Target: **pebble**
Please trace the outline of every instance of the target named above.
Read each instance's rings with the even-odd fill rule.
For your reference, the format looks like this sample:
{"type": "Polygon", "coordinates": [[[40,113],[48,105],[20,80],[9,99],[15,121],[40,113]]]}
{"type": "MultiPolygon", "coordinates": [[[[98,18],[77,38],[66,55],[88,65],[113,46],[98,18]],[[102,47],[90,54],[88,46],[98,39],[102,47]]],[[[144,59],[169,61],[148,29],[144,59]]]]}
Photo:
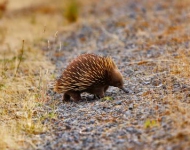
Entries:
{"type": "Polygon", "coordinates": [[[118,100],[114,103],[117,105],[122,105],[123,100],[118,100]]]}
{"type": "Polygon", "coordinates": [[[129,110],[133,110],[134,106],[133,103],[129,105],[129,110]]]}

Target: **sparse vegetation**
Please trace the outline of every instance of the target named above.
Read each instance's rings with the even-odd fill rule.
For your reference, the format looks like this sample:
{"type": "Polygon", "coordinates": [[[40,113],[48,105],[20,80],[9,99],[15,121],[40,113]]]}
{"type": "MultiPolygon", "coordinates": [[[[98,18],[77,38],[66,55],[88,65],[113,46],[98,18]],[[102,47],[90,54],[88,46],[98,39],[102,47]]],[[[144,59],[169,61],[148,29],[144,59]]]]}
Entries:
{"type": "MultiPolygon", "coordinates": [[[[31,147],[35,148],[34,142],[36,142],[29,138],[31,134],[37,134],[45,132],[48,128],[47,124],[43,124],[42,118],[52,118],[52,115],[46,115],[47,112],[44,109],[44,102],[47,101],[46,90],[47,92],[47,85],[50,75],[51,74],[47,71],[53,68],[51,64],[47,61],[43,55],[33,44],[29,44],[34,40],[42,37],[46,34],[43,33],[43,25],[38,22],[38,26],[34,28],[34,35],[31,35],[29,30],[30,24],[27,20],[28,16],[21,16],[16,17],[15,19],[3,17],[1,21],[3,22],[0,31],[1,36],[0,43],[1,41],[0,62],[0,108],[1,106],[0,113],[1,118],[0,121],[0,134],[1,138],[0,143],[0,149],[18,149],[22,148],[31,147]],[[23,20],[19,23],[16,21],[23,20]],[[38,32],[43,34],[35,34],[38,32]],[[24,32],[24,35],[19,33],[24,32]],[[15,28],[12,28],[14,24],[15,28]],[[22,37],[19,40],[18,37],[22,37]],[[13,22],[17,22],[16,24],[13,22]],[[26,26],[23,28],[22,26],[26,26]]],[[[55,25],[48,27],[52,30],[48,32],[47,34],[56,31],[51,29],[53,29],[55,25]]],[[[45,16],[41,16],[44,20],[46,20],[45,16]]],[[[12,10],[7,10],[8,12],[12,10]]]]}
{"type": "Polygon", "coordinates": [[[76,22],[79,17],[79,12],[80,8],[79,1],[77,0],[67,0],[66,3],[64,10],[64,16],[68,21],[72,23],[72,22],[76,22]]]}

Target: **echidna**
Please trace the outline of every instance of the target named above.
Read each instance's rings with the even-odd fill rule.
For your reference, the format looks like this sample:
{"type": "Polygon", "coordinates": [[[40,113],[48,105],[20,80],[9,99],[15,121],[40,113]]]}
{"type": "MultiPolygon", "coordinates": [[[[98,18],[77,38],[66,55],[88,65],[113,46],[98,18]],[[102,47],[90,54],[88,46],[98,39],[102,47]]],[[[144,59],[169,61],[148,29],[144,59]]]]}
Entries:
{"type": "Polygon", "coordinates": [[[82,54],[73,60],[68,66],[62,74],[60,78],[56,81],[54,88],[55,91],[59,93],[64,93],[63,100],[69,100],[71,96],[75,102],[76,101],[81,100],[81,93],[86,92],[94,95],[100,98],[104,97],[104,94],[110,85],[111,86],[117,87],[121,89],[125,92],[128,93],[128,92],[123,86],[124,84],[122,75],[115,64],[111,57],[104,57],[98,56],[94,54],[82,54]]]}

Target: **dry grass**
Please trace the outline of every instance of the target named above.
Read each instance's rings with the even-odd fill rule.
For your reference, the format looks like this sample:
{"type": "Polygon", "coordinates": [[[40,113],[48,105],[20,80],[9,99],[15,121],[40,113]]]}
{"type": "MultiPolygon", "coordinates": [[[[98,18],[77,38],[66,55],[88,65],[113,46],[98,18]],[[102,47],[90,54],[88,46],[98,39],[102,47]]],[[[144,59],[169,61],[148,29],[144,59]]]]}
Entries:
{"type": "Polygon", "coordinates": [[[56,21],[59,16],[55,16],[55,22],[51,22],[48,27],[48,28],[44,34],[44,27],[48,22],[50,17],[45,14],[39,15],[35,13],[36,17],[36,24],[30,22],[31,15],[20,15],[20,14],[15,17],[11,12],[14,12],[14,9],[9,9],[5,15],[6,16],[7,14],[11,17],[3,17],[1,21],[3,22],[0,28],[0,43],[1,45],[0,56],[0,108],[1,106],[0,113],[1,117],[0,122],[0,134],[1,138],[0,143],[0,149],[18,149],[26,147],[31,147],[35,148],[33,142],[29,135],[41,133],[47,131],[48,125],[42,124],[43,118],[51,118],[51,116],[48,116],[48,112],[44,110],[44,103],[49,99],[46,95],[47,87],[48,80],[50,80],[50,74],[49,70],[53,70],[53,66],[46,59],[41,51],[35,47],[33,43],[40,40],[48,35],[52,34],[56,31],[58,24],[56,21]]]}
{"type": "MultiPolygon", "coordinates": [[[[151,77],[155,76],[158,80],[158,84],[154,83],[157,87],[154,89],[150,89],[146,91],[142,94],[144,101],[149,101],[149,105],[148,107],[152,109],[157,113],[153,116],[144,121],[144,129],[157,127],[157,128],[162,130],[161,118],[163,117],[167,120],[163,121],[166,123],[171,123],[169,131],[165,131],[170,133],[170,137],[164,138],[156,142],[161,144],[160,146],[168,144],[174,145],[176,144],[183,143],[182,145],[184,149],[188,147],[190,143],[190,130],[189,132],[190,126],[190,95],[189,91],[190,81],[189,77],[190,75],[190,54],[189,49],[178,49],[174,55],[161,56],[161,57],[154,60],[155,69],[153,70],[154,74],[150,74],[151,77]],[[165,88],[159,88],[159,86],[165,86],[165,88]],[[175,86],[178,87],[176,90],[175,86]]],[[[147,65],[145,62],[139,65],[147,65]]],[[[149,62],[152,63],[154,62],[149,62]]]]}
{"type": "MultiPolygon", "coordinates": [[[[170,115],[174,122],[174,124],[176,132],[176,136],[180,134],[184,136],[182,137],[188,136],[189,140],[190,138],[190,130],[189,132],[190,126],[190,104],[189,93],[188,88],[184,88],[184,90],[175,94],[172,94],[172,93],[167,96],[169,105],[170,115]]],[[[177,79],[181,84],[182,86],[183,84],[186,85],[188,87],[190,84],[190,78],[189,80],[190,74],[190,57],[189,59],[190,54],[189,49],[185,49],[187,50],[179,50],[178,55],[174,60],[175,61],[171,66],[171,75],[172,75],[177,78],[177,79]]],[[[180,140],[181,136],[179,139],[180,140]]]]}
{"type": "Polygon", "coordinates": [[[12,149],[13,148],[21,146],[25,143],[27,139],[24,135],[30,134],[34,134],[43,132],[47,129],[46,125],[43,125],[40,119],[43,117],[37,113],[42,107],[45,101],[47,101],[46,91],[47,89],[47,83],[50,76],[48,70],[52,69],[51,64],[47,62],[43,56],[39,52],[39,50],[31,49],[27,46],[22,49],[18,50],[18,54],[11,53],[10,52],[8,56],[3,52],[0,54],[4,57],[0,59],[1,86],[0,84],[0,104],[1,108],[0,112],[1,116],[0,123],[0,134],[2,139],[0,143],[0,149],[8,148],[12,149]]]}
{"type": "Polygon", "coordinates": [[[189,87],[190,83],[189,79],[190,71],[189,57],[185,56],[184,57],[183,51],[179,53],[179,58],[174,58],[174,59],[173,63],[167,65],[170,67],[170,71],[168,75],[171,77],[166,79],[167,85],[167,92],[163,97],[162,101],[163,105],[165,105],[167,109],[166,109],[164,114],[159,114],[158,118],[162,117],[162,115],[166,116],[168,120],[170,120],[172,124],[171,137],[166,140],[165,143],[174,143],[172,144],[183,142],[183,148],[187,148],[189,146],[190,136],[190,130],[189,132],[190,126],[190,106],[189,87]],[[183,85],[188,86],[182,90],[176,91],[175,92],[171,89],[174,89],[174,85],[176,82],[180,84],[181,88],[183,85]],[[173,79],[177,79],[174,82],[173,79]]]}

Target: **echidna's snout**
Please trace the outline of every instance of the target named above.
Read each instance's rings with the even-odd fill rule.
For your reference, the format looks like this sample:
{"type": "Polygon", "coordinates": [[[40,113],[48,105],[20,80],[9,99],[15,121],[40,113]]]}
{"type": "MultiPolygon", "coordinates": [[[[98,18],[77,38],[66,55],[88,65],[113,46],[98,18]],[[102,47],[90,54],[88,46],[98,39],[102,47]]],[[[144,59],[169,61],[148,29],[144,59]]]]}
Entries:
{"type": "Polygon", "coordinates": [[[117,87],[124,91],[125,93],[129,93],[129,91],[124,88],[124,82],[123,77],[119,70],[117,69],[115,69],[111,71],[111,78],[110,85],[117,87]]]}

